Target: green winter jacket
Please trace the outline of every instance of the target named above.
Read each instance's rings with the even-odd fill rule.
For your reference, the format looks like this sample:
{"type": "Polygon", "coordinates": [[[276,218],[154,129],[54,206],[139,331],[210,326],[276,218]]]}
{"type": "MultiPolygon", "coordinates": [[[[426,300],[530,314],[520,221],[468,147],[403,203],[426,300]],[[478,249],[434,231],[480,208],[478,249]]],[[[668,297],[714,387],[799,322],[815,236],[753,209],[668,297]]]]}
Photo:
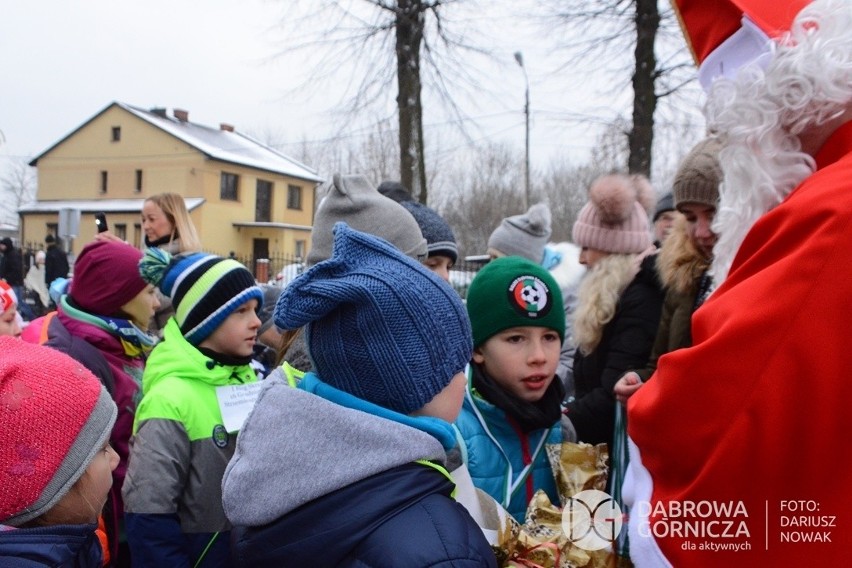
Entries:
{"type": "Polygon", "coordinates": [[[142,398],[136,412],[130,462],[123,490],[126,512],[147,515],[178,514],[182,533],[209,533],[230,530],[221,504],[221,483],[225,469],[235,450],[236,433],[227,433],[224,427],[215,387],[251,383],[258,379],[249,365],[231,366],[219,364],[203,354],[183,338],[176,322],[172,318],[164,329],[164,338],[152,352],[147,362],[142,381],[142,398]]]}

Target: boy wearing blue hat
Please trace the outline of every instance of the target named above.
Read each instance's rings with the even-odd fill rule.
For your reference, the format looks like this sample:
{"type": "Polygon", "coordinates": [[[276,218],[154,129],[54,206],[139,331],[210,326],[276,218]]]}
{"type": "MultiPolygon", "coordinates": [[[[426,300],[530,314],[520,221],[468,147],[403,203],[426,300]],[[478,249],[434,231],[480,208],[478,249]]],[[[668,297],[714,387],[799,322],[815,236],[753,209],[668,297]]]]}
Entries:
{"type": "Polygon", "coordinates": [[[249,271],[237,261],[200,253],[183,254],[172,257],[161,249],[149,248],[139,264],[141,276],[171,299],[176,312],[165,325],[163,340],[151,351],[142,379],[142,398],[136,411],[129,465],[123,488],[127,533],[133,568],[177,566],[215,567],[228,565],[230,556],[229,525],[221,506],[221,482],[225,467],[233,454],[240,419],[235,399],[249,399],[257,378],[250,364],[260,323],[256,313],[263,303],[263,294],[249,271]]]}
{"type": "Polygon", "coordinates": [[[234,556],[239,566],[496,566],[496,559],[484,536],[466,510],[453,500],[454,485],[444,467],[447,451],[457,444],[452,426],[461,406],[465,384],[463,370],[471,354],[470,326],[460,297],[446,282],[381,239],[336,223],[332,257],[313,266],[289,285],[278,300],[274,322],[281,328],[303,327],[313,368],[296,386],[277,374],[265,380],[254,409],[241,430],[236,452],[223,480],[223,505],[234,527],[234,556]]]}
{"type": "Polygon", "coordinates": [[[539,264],[518,256],[508,256],[492,260],[474,278],[468,290],[467,309],[471,322],[474,348],[463,408],[456,425],[464,441],[462,456],[475,486],[489,494],[520,522],[524,522],[527,505],[537,490],[543,489],[554,504],[559,502],[554,479],[544,445],[576,440],[573,427],[563,413],[562,403],[565,393],[562,382],[555,376],[565,332],[565,317],[560,289],[550,273],[539,264]]]}

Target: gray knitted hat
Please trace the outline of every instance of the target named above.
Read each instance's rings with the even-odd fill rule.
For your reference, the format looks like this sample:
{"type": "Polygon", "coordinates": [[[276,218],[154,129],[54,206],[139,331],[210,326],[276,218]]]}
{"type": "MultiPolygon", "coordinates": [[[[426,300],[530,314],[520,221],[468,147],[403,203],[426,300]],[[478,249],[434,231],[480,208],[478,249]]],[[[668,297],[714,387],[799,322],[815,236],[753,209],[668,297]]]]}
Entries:
{"type": "Polygon", "coordinates": [[[416,221],[406,209],[394,201],[380,194],[362,174],[348,175],[335,174],[327,195],[322,199],[317,210],[311,235],[312,245],[306,260],[309,267],[332,256],[333,237],[332,230],[335,223],[343,221],[353,228],[383,238],[405,254],[418,260],[424,260],[427,254],[427,244],[416,221]]]}
{"type": "Polygon", "coordinates": [[[547,204],[542,202],[531,206],[526,213],[505,218],[489,237],[488,246],[489,254],[495,252],[505,256],[520,256],[538,264],[543,260],[545,247],[551,235],[551,213],[547,204]]]}
{"type": "Polygon", "coordinates": [[[683,203],[697,203],[717,207],[719,196],[718,188],[722,180],[722,173],[719,161],[719,155],[722,145],[719,139],[710,137],[703,140],[696,145],[682,161],[676,174],[673,186],[674,202],[676,207],[683,203]]]}
{"type": "Polygon", "coordinates": [[[359,398],[404,414],[420,409],[446,387],[469,362],[473,350],[471,329],[463,301],[453,288],[421,264],[407,257],[386,242],[371,235],[353,230],[343,222],[334,226],[333,256],[309,269],[285,288],[277,303],[273,319],[280,328],[289,329],[305,326],[305,336],[314,370],[323,382],[359,398]]]}
{"type": "Polygon", "coordinates": [[[675,210],[673,197],[672,193],[668,193],[661,197],[657,205],[651,222],[656,222],[664,213],[675,210]]]}

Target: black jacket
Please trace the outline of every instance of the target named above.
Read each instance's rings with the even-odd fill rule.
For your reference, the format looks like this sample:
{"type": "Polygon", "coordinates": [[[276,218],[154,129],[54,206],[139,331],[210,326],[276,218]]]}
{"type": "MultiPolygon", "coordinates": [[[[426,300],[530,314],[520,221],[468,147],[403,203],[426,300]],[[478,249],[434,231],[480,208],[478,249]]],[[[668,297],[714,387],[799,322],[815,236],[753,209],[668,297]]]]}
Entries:
{"type": "MultiPolygon", "coordinates": [[[[2,262],[0,262],[0,278],[4,278],[10,286],[23,286],[23,280],[24,276],[23,269],[23,260],[20,250],[16,249],[10,238],[6,237],[0,241],[7,248],[3,252],[2,262]]],[[[24,301],[20,297],[19,302],[24,301]]]]}
{"type": "Polygon", "coordinates": [[[55,244],[47,246],[45,262],[45,279],[48,286],[57,278],[64,278],[68,277],[69,269],[69,265],[66,254],[55,244]]]}
{"type": "Polygon", "coordinates": [[[568,405],[568,415],[577,432],[578,441],[594,444],[601,443],[611,444],[614,432],[615,402],[613,389],[619,378],[628,370],[644,367],[649,358],[659,324],[664,295],[654,264],[654,255],[645,258],[638,274],[621,295],[613,318],[604,328],[600,343],[593,352],[585,356],[578,350],[575,355],[574,368],[576,399],[568,405]]]}

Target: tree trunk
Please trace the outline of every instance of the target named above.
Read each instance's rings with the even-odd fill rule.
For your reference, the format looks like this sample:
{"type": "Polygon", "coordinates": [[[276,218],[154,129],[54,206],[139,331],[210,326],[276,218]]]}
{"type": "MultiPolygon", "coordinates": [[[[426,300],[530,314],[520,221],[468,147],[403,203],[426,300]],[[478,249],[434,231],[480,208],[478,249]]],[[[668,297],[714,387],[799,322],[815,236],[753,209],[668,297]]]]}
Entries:
{"type": "Polygon", "coordinates": [[[397,101],[399,121],[400,181],[411,193],[415,200],[425,204],[427,200],[427,195],[423,132],[420,65],[420,54],[425,24],[423,0],[398,0],[396,15],[396,48],[398,92],[397,101]]]}
{"type": "Polygon", "coordinates": [[[635,49],[635,69],[632,81],[634,93],[633,116],[633,126],[628,136],[629,148],[628,169],[630,173],[640,173],[650,178],[654,122],[654,114],[657,102],[655,90],[656,64],[654,49],[655,38],[660,24],[660,16],[657,5],[657,0],[635,0],[636,10],[635,18],[637,38],[635,49]]]}

